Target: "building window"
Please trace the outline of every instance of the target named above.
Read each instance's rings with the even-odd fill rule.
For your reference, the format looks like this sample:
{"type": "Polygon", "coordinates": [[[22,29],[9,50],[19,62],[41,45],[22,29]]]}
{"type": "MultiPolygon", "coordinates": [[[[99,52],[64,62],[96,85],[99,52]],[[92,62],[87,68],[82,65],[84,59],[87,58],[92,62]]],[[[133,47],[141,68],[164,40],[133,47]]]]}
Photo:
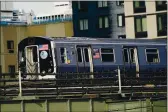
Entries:
{"type": "Polygon", "coordinates": [[[88,30],[88,19],[84,19],[79,21],[80,23],[79,22],[80,26],[80,30],[88,30]]]}
{"type": "Polygon", "coordinates": [[[108,28],[109,26],[109,19],[106,15],[105,17],[99,17],[99,28],[108,28]]]}
{"type": "Polygon", "coordinates": [[[126,39],[126,35],[118,35],[118,39],[126,39]]]}
{"type": "Polygon", "coordinates": [[[102,62],[114,62],[114,50],[110,48],[101,48],[101,52],[102,62]]]}
{"type": "Polygon", "coordinates": [[[124,14],[117,14],[117,19],[118,27],[122,27],[125,26],[125,18],[124,14]]]}
{"type": "Polygon", "coordinates": [[[167,10],[167,1],[156,1],[156,11],[167,10]]]}
{"type": "Polygon", "coordinates": [[[8,41],[7,42],[7,48],[9,53],[14,53],[14,41],[10,40],[8,41]]]}
{"type": "Polygon", "coordinates": [[[124,1],[116,1],[116,5],[119,6],[124,6],[124,1]]]}
{"type": "Polygon", "coordinates": [[[159,63],[159,54],[158,49],[146,49],[146,56],[147,62],[152,63],[159,63]]]}
{"type": "Polygon", "coordinates": [[[8,72],[11,73],[11,78],[14,78],[15,77],[14,72],[15,74],[15,66],[13,65],[9,65],[8,68],[8,72]]]}
{"type": "Polygon", "coordinates": [[[61,55],[61,62],[63,63],[67,63],[67,57],[66,48],[61,47],[60,49],[61,55]]]}
{"type": "Polygon", "coordinates": [[[134,13],[141,13],[146,12],[146,8],[145,1],[133,1],[134,9],[134,13]]]}
{"type": "Polygon", "coordinates": [[[88,5],[88,1],[78,1],[78,9],[82,11],[87,11],[88,5]]]}
{"type": "Polygon", "coordinates": [[[135,17],[135,37],[138,38],[143,37],[141,38],[146,37],[147,37],[147,29],[146,16],[139,16],[135,17]]]}
{"type": "Polygon", "coordinates": [[[99,8],[104,7],[108,7],[108,2],[106,1],[98,1],[98,6],[99,8]]]}
{"type": "Polygon", "coordinates": [[[167,13],[162,13],[164,14],[158,14],[157,17],[157,35],[160,36],[166,36],[167,34],[167,13]]]}

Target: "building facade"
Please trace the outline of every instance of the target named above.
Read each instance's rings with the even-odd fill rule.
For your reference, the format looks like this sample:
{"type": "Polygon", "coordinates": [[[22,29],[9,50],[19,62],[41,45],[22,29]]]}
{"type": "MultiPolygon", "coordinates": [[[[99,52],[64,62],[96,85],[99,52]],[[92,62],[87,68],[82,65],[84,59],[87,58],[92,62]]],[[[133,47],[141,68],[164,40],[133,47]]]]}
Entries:
{"type": "Polygon", "coordinates": [[[129,0],[129,2],[125,0],[124,3],[125,16],[126,30],[126,37],[129,38],[150,38],[148,39],[157,38],[167,38],[167,1],[157,1],[153,0],[147,1],[137,1],[129,0]]]}
{"type": "Polygon", "coordinates": [[[124,15],[123,17],[124,11],[123,2],[121,3],[114,1],[74,1],[72,2],[73,18],[74,36],[79,37],[90,37],[109,38],[125,38],[125,29],[124,15]]]}
{"type": "Polygon", "coordinates": [[[63,21],[68,20],[72,21],[72,9],[71,2],[55,2],[53,9],[53,10],[47,13],[43,13],[37,14],[36,15],[33,19],[33,23],[36,24],[47,23],[51,23],[63,21]]]}

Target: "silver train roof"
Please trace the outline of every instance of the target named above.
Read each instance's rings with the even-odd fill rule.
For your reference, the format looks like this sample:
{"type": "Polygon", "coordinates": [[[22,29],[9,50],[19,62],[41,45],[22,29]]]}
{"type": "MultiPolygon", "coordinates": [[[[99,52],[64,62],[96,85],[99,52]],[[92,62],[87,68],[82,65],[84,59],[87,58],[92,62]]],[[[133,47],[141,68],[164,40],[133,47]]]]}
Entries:
{"type": "Polygon", "coordinates": [[[158,45],[167,45],[167,38],[155,39],[149,39],[145,38],[137,39],[121,39],[105,38],[96,38],[80,37],[48,37],[38,36],[36,37],[44,38],[48,40],[53,41],[56,43],[84,43],[88,44],[86,43],[91,44],[113,44],[111,43],[116,44],[146,44],[147,46],[148,42],[151,46],[151,44],[158,45]]]}

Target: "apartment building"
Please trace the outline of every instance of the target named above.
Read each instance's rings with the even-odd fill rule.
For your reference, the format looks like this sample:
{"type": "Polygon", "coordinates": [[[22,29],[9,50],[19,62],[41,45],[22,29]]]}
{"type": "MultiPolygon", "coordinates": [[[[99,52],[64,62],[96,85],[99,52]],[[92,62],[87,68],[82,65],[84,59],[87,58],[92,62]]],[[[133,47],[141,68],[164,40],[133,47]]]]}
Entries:
{"type": "Polygon", "coordinates": [[[124,3],[125,20],[126,28],[126,37],[129,38],[147,38],[151,39],[156,38],[167,38],[167,1],[158,1],[152,0],[148,1],[144,0],[142,1],[138,1],[128,0],[130,1],[125,0],[124,3]]]}
{"type": "Polygon", "coordinates": [[[79,37],[86,37],[105,38],[126,38],[125,33],[125,27],[124,10],[123,1],[72,1],[73,19],[74,36],[79,37]]]}

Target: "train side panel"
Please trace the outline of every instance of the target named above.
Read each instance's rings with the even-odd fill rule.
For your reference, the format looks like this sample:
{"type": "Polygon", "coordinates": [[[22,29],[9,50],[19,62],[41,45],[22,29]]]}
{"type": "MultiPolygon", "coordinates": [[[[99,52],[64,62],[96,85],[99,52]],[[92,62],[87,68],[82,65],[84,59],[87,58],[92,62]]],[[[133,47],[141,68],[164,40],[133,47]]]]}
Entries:
{"type": "MultiPolygon", "coordinates": [[[[142,46],[138,48],[139,52],[138,56],[139,55],[140,72],[142,72],[155,73],[163,71],[166,72],[167,60],[167,52],[165,47],[167,46],[152,46],[148,45],[146,46],[142,46]],[[155,52],[156,51],[158,52],[155,52]]],[[[143,73],[141,75],[143,78],[143,73]]],[[[147,75],[149,74],[144,74],[147,75]]]]}

